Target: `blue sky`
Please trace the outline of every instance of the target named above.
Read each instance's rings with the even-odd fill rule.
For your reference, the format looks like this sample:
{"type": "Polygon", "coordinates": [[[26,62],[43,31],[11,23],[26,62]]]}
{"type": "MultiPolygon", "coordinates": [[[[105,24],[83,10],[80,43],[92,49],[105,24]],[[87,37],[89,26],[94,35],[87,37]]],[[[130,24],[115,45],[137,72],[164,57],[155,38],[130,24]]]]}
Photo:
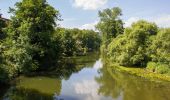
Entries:
{"type": "MultiPolygon", "coordinates": [[[[170,27],[170,8],[169,3],[170,5],[170,0],[47,0],[47,2],[60,11],[61,15],[62,15],[62,19],[64,19],[64,21],[60,22],[61,26],[69,28],[75,28],[73,27],[84,29],[94,29],[94,25],[98,22],[99,18],[98,17],[98,10],[101,10],[106,8],[119,7],[122,9],[123,13],[122,20],[123,18],[126,27],[130,26],[132,22],[134,22],[140,19],[143,19],[154,22],[159,25],[157,26],[164,27],[170,27]]],[[[14,7],[14,5],[17,1],[21,1],[19,0],[0,0],[0,9],[1,9],[0,13],[4,14],[3,15],[3,17],[5,17],[9,18],[10,14],[7,13],[9,8],[10,7],[14,7]]]]}

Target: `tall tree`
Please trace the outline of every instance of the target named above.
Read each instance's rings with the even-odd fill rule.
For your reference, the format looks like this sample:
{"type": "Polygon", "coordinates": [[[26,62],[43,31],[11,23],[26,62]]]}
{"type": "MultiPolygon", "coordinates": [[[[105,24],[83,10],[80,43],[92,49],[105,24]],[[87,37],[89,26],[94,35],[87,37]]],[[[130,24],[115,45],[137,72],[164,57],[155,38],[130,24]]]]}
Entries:
{"type": "Polygon", "coordinates": [[[111,39],[117,37],[118,35],[123,33],[124,28],[123,27],[123,23],[121,19],[120,18],[121,14],[122,16],[122,12],[120,8],[116,7],[115,7],[111,9],[104,9],[103,11],[99,11],[99,15],[100,19],[99,23],[96,26],[96,27],[100,32],[101,33],[102,33],[103,38],[103,42],[107,44],[111,42],[109,41],[113,40],[111,39]]]}
{"type": "Polygon", "coordinates": [[[6,30],[8,36],[5,42],[4,43],[4,51],[3,53],[4,63],[9,70],[12,73],[11,76],[17,72],[27,72],[35,70],[38,68],[40,69],[43,68],[42,65],[46,67],[51,65],[52,61],[56,60],[56,56],[57,58],[59,53],[55,51],[58,47],[58,43],[54,43],[53,34],[56,24],[56,20],[59,20],[60,16],[59,17],[59,12],[56,10],[45,1],[47,0],[36,0],[22,0],[22,1],[15,4],[16,9],[10,8],[10,11],[13,15],[9,24],[9,25],[6,30]]]}

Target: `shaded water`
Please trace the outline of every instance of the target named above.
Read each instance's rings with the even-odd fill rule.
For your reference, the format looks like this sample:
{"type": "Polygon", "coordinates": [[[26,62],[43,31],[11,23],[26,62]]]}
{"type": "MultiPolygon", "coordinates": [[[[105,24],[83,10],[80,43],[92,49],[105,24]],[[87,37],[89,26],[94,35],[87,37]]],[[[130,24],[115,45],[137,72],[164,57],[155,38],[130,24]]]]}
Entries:
{"type": "Polygon", "coordinates": [[[46,74],[42,74],[37,76],[28,77],[24,76],[19,77],[16,84],[8,88],[4,86],[0,85],[0,99],[5,100],[170,100],[170,83],[166,82],[159,82],[161,81],[154,82],[138,77],[130,75],[116,71],[108,66],[104,63],[102,61],[96,54],[91,54],[88,56],[71,58],[66,61],[62,66],[58,67],[54,72],[46,74]]]}

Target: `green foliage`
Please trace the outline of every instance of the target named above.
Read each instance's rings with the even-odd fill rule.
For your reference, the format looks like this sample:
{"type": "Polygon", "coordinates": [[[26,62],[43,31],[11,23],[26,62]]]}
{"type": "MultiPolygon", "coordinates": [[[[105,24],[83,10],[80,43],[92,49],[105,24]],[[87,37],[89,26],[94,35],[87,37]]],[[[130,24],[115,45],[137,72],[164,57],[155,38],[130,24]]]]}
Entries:
{"type": "Polygon", "coordinates": [[[122,34],[124,29],[123,27],[123,23],[121,19],[119,18],[122,14],[122,12],[120,8],[116,7],[115,7],[111,9],[104,9],[103,11],[99,11],[99,15],[100,19],[99,23],[96,26],[96,28],[100,31],[98,32],[102,33],[103,40],[103,44],[109,45],[107,44],[112,41],[111,40],[111,39],[116,37],[120,34],[122,34]]]}
{"type": "Polygon", "coordinates": [[[63,28],[59,28],[55,29],[56,25],[56,21],[61,20],[60,17],[59,11],[56,10],[45,1],[47,0],[37,0],[36,2],[33,0],[23,0],[20,2],[16,3],[15,8],[10,8],[10,11],[13,15],[10,20],[6,28],[6,23],[0,20],[0,33],[4,27],[4,31],[7,35],[0,45],[0,59],[1,63],[0,72],[0,81],[3,81],[11,79],[21,73],[26,74],[33,72],[53,69],[59,61],[62,56],[71,56],[81,54],[86,54],[86,52],[93,51],[97,50],[100,46],[100,38],[99,34],[91,30],[68,29],[63,28]]]}
{"type": "Polygon", "coordinates": [[[145,21],[139,21],[135,23],[134,23],[131,28],[126,28],[126,29],[123,35],[120,35],[111,42],[108,47],[109,53],[109,55],[113,61],[119,63],[120,65],[127,66],[145,66],[147,62],[149,59],[147,49],[151,44],[150,42],[150,38],[157,33],[157,27],[154,23],[150,23],[145,21]]]}
{"type": "Polygon", "coordinates": [[[126,66],[141,67],[145,67],[152,72],[154,72],[162,74],[166,74],[170,73],[170,29],[158,29],[158,28],[154,23],[150,23],[142,20],[135,23],[133,23],[131,27],[125,29],[124,34],[120,35],[113,39],[111,43],[108,46],[108,55],[110,59],[114,62],[118,63],[119,65],[126,66]]]}
{"type": "Polygon", "coordinates": [[[61,42],[63,50],[64,55],[68,56],[77,55],[83,55],[87,53],[87,52],[94,51],[98,50],[100,46],[101,40],[99,34],[91,30],[84,30],[74,29],[70,29],[58,28],[56,31],[57,38],[58,37],[60,37],[61,42]]]}
{"type": "Polygon", "coordinates": [[[151,47],[150,48],[151,52],[152,50],[151,54],[152,60],[155,62],[162,62],[169,65],[170,67],[170,30],[169,28],[167,29],[161,29],[158,33],[156,37],[154,39],[151,47]]]}
{"type": "Polygon", "coordinates": [[[68,56],[72,56],[76,48],[75,45],[75,40],[72,35],[73,35],[71,32],[71,30],[62,28],[58,28],[56,31],[56,35],[57,33],[58,35],[60,38],[60,39],[62,42],[61,41],[62,45],[61,43],[63,49],[63,53],[68,56]]]}
{"type": "Polygon", "coordinates": [[[158,73],[165,74],[169,74],[170,72],[170,29],[169,28],[165,29],[160,29],[160,30],[154,38],[151,46],[149,47],[150,53],[149,52],[151,59],[152,57],[152,62],[155,64],[153,65],[149,63],[148,62],[147,69],[151,70],[149,69],[152,67],[153,67],[152,70],[155,70],[153,71],[158,73]]]}
{"type": "Polygon", "coordinates": [[[147,65],[147,70],[152,71],[150,72],[155,72],[156,66],[157,68],[157,63],[153,62],[148,62],[147,65]]]}
{"type": "Polygon", "coordinates": [[[9,74],[9,77],[13,77],[17,75],[19,73],[28,73],[36,70],[47,69],[52,66],[54,62],[56,62],[57,58],[60,57],[59,54],[61,52],[57,52],[57,49],[59,49],[57,41],[53,38],[54,28],[56,26],[55,21],[60,19],[59,18],[59,12],[57,11],[52,7],[44,0],[37,0],[36,2],[33,0],[23,0],[20,2],[16,3],[15,7],[17,8],[13,9],[10,9],[10,11],[15,16],[12,16],[8,26],[5,30],[7,34],[7,38],[4,40],[2,45],[1,46],[2,61],[3,65],[9,74]]]}
{"type": "Polygon", "coordinates": [[[83,30],[75,34],[74,39],[75,37],[76,43],[76,47],[78,48],[79,47],[87,50],[88,51],[93,51],[98,50],[100,46],[101,41],[100,37],[101,38],[99,35],[99,33],[95,32],[92,30],[83,30]]]}
{"type": "Polygon", "coordinates": [[[159,63],[156,69],[156,72],[162,74],[169,74],[170,76],[170,68],[167,64],[159,63]]]}
{"type": "Polygon", "coordinates": [[[156,71],[156,68],[158,73],[167,73],[169,69],[168,69],[170,65],[170,29],[160,29],[160,31],[156,25],[156,24],[148,22],[141,20],[137,22],[132,24],[132,26],[127,28],[124,31],[123,24],[123,23],[120,17],[122,15],[121,10],[120,8],[116,7],[111,9],[106,9],[102,11],[99,11],[99,14],[100,20],[96,27],[99,31],[101,34],[102,32],[103,43],[101,47],[101,52],[107,53],[107,54],[112,61],[124,66],[144,67],[148,64],[148,69],[156,71]],[[153,63],[149,63],[147,62],[152,61],[156,63],[162,63],[158,65],[153,65],[153,63]]]}
{"type": "Polygon", "coordinates": [[[147,67],[147,68],[149,71],[158,73],[162,74],[166,74],[170,75],[170,66],[166,64],[162,63],[157,63],[159,62],[155,63],[157,62],[148,62],[147,67]]]}

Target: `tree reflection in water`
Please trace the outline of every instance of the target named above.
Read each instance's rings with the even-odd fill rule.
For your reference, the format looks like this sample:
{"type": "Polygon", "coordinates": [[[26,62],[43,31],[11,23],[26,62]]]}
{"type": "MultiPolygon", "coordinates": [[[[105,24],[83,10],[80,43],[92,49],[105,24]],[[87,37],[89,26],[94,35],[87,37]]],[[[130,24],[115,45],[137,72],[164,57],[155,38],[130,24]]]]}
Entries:
{"type": "Polygon", "coordinates": [[[0,91],[0,94],[3,96],[0,96],[0,99],[3,98],[3,100],[54,100],[62,99],[65,100],[62,98],[67,98],[70,100],[76,100],[76,98],[68,96],[63,96],[65,97],[60,96],[60,95],[62,88],[62,80],[68,80],[73,73],[77,73],[84,68],[90,66],[88,67],[92,67],[93,63],[98,59],[98,55],[95,54],[95,53],[88,56],[76,57],[66,58],[60,62],[59,66],[54,70],[50,72],[46,73],[42,72],[37,74],[32,74],[28,76],[20,76],[20,77],[16,79],[16,84],[11,86],[9,89],[4,89],[4,91],[0,91]]]}
{"type": "Polygon", "coordinates": [[[68,100],[84,100],[91,99],[99,100],[97,99],[104,100],[141,100],[170,100],[170,95],[169,97],[170,90],[170,86],[169,82],[163,82],[159,81],[155,82],[151,81],[138,77],[117,71],[115,70],[106,63],[106,61],[97,60],[98,56],[95,57],[92,55],[89,56],[69,58],[64,61],[58,66],[56,70],[48,73],[39,73],[38,75],[28,76],[22,76],[16,79],[17,83],[9,88],[8,91],[2,88],[0,92],[0,99],[5,100],[55,100],[59,99],[68,100]],[[76,72],[78,74],[71,75],[76,72]],[[102,66],[103,63],[103,68],[102,66]]]}
{"type": "Polygon", "coordinates": [[[98,91],[99,94],[102,95],[106,96],[110,96],[114,99],[125,100],[170,100],[170,83],[168,82],[163,82],[159,81],[155,82],[144,79],[140,77],[137,77],[133,75],[125,74],[127,73],[122,73],[118,71],[116,71],[107,64],[105,63],[103,67],[103,68],[100,69],[100,73],[99,77],[96,77],[96,81],[97,81],[100,87],[98,91]]]}

